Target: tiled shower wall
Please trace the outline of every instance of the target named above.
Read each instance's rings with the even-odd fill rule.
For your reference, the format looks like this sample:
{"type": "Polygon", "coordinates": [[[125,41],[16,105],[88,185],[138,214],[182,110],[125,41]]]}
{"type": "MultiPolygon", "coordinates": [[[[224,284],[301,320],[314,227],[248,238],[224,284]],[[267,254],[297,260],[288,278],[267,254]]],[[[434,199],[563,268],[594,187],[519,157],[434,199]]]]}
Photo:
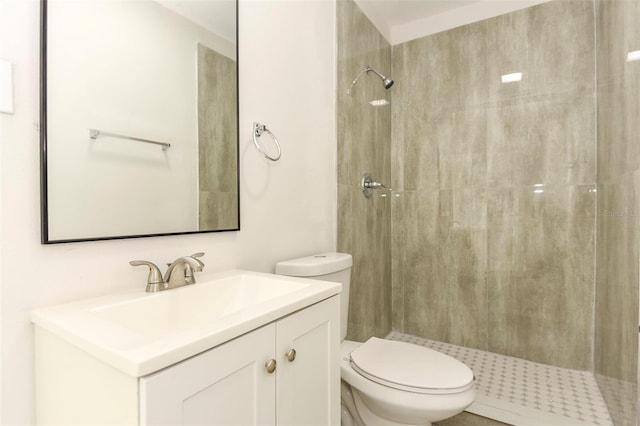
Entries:
{"type": "Polygon", "coordinates": [[[592,1],[555,1],[397,45],[393,49],[393,75],[397,82],[393,90],[392,181],[400,196],[392,199],[393,271],[393,329],[428,338],[568,368],[591,370],[592,362],[594,275],[595,168],[595,66],[594,9],[592,1]],[[522,72],[522,82],[502,84],[500,75],[522,72]]]}
{"type": "Polygon", "coordinates": [[[198,115],[199,201],[198,230],[233,229],[238,227],[238,204],[237,153],[235,141],[237,140],[237,104],[236,61],[225,56],[199,43],[198,48],[198,115]]]}
{"type": "Polygon", "coordinates": [[[391,329],[391,284],[390,205],[387,197],[376,196],[366,199],[358,187],[363,172],[369,172],[375,179],[388,185],[390,181],[390,158],[389,143],[391,135],[391,115],[389,106],[373,107],[369,101],[385,99],[390,100],[391,92],[384,89],[381,80],[376,76],[366,74],[347,92],[356,76],[368,65],[383,73],[389,73],[391,66],[391,47],[379,33],[352,0],[337,0],[338,57],[337,99],[338,125],[338,250],[352,254],[354,262],[352,274],[348,338],[362,341],[371,336],[385,336],[391,329]]]}
{"type": "Polygon", "coordinates": [[[394,66],[390,67],[391,49],[351,0],[338,0],[338,77],[339,249],[355,254],[349,338],[360,340],[395,329],[433,339],[493,351],[545,363],[594,371],[616,426],[636,425],[638,357],[638,278],[640,192],[640,62],[626,62],[627,52],[640,49],[640,1],[599,0],[591,1],[559,0],[392,47],[394,66]],[[394,77],[391,120],[388,108],[370,108],[365,102],[389,96],[376,81],[360,81],[349,97],[344,91],[366,63],[394,77]],[[366,201],[356,187],[364,170],[387,184],[390,176],[393,191],[366,201]],[[521,83],[500,84],[501,74],[524,72],[521,83]],[[597,231],[597,260],[593,248],[597,231]],[[595,194],[597,157],[597,207],[595,194]]]}
{"type": "Polygon", "coordinates": [[[640,1],[599,1],[596,12],[597,20],[598,140],[597,164],[598,204],[595,333],[595,375],[616,426],[636,425],[638,358],[638,276],[640,197],[640,62],[626,62],[627,52],[640,50],[640,1]]]}

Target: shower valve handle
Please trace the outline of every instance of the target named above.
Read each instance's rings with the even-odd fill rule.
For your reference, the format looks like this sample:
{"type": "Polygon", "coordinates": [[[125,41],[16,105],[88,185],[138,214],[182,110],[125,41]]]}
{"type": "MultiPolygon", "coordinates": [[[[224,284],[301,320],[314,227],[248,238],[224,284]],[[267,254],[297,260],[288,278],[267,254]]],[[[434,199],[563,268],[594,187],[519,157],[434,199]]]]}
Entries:
{"type": "Polygon", "coordinates": [[[367,172],[362,175],[360,185],[361,189],[366,198],[370,198],[372,194],[374,189],[386,188],[384,184],[380,182],[374,181],[370,174],[367,172]]]}
{"type": "Polygon", "coordinates": [[[381,182],[377,182],[374,181],[370,182],[365,182],[363,186],[365,187],[363,188],[369,188],[373,189],[386,188],[381,182]]]}

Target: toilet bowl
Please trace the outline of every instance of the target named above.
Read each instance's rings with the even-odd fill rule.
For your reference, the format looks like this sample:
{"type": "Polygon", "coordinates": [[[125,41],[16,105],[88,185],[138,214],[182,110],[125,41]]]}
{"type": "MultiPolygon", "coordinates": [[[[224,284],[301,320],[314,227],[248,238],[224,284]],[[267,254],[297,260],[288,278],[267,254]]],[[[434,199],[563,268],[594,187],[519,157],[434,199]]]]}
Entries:
{"type": "Polygon", "coordinates": [[[475,400],[475,383],[473,374],[467,366],[451,357],[436,351],[414,344],[372,338],[363,344],[358,342],[342,341],[341,378],[351,386],[357,414],[365,425],[429,425],[433,422],[451,417],[461,412],[475,400]]]}
{"type": "Polygon", "coordinates": [[[373,337],[363,343],[345,340],[346,335],[349,300],[350,274],[352,263],[351,255],[342,253],[325,253],[317,255],[281,262],[276,265],[276,274],[311,278],[342,283],[341,304],[341,338],[342,426],[361,425],[420,425],[429,426],[434,422],[451,417],[461,412],[473,402],[475,397],[475,381],[472,371],[460,361],[431,349],[409,343],[393,341],[373,337]]]}

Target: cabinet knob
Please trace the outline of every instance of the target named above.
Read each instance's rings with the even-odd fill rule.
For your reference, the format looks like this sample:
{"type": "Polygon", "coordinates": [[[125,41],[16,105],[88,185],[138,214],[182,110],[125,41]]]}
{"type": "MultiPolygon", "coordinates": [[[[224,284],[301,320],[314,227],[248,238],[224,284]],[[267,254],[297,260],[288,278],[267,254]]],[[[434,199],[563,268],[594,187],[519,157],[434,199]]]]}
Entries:
{"type": "Polygon", "coordinates": [[[291,349],[285,353],[285,355],[286,359],[290,362],[292,362],[295,360],[296,356],[296,351],[295,349],[291,349]]]}
{"type": "Polygon", "coordinates": [[[276,369],[276,360],[274,359],[269,359],[265,364],[266,371],[270,374],[272,374],[276,369]]]}

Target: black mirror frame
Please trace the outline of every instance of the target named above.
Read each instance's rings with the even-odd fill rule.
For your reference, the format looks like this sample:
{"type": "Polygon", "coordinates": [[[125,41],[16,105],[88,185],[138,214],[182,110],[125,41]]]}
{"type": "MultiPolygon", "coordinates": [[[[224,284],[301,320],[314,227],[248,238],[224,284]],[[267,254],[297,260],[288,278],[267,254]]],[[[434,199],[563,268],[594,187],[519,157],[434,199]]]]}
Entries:
{"type": "Polygon", "coordinates": [[[40,104],[39,121],[40,145],[40,184],[41,218],[41,244],[50,244],[123,239],[195,234],[240,231],[240,162],[239,139],[239,21],[239,0],[235,1],[236,9],[236,79],[238,98],[236,105],[237,126],[236,155],[236,174],[238,193],[237,208],[238,228],[227,229],[147,234],[100,237],[92,237],[73,239],[51,240],[49,236],[48,209],[48,185],[47,174],[48,170],[47,159],[47,41],[47,30],[48,26],[47,15],[47,6],[48,0],[41,0],[40,9],[40,90],[39,98],[40,104]]]}

